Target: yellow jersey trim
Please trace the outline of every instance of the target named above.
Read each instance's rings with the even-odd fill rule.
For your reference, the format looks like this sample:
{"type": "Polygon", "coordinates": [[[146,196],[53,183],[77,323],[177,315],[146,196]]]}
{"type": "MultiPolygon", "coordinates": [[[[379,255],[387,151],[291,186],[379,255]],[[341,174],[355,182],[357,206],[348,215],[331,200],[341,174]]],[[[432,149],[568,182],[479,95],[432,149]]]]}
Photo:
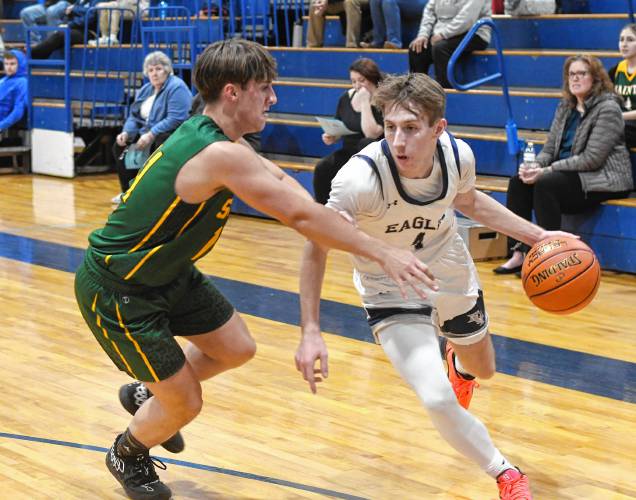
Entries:
{"type": "Polygon", "coordinates": [[[126,202],[136,187],[139,182],[150,168],[164,155],[161,149],[157,149],[150,157],[146,162],[143,167],[134,179],[133,183],[122,197],[122,202],[126,202]]]}
{"type": "Polygon", "coordinates": [[[144,236],[140,242],[128,251],[129,254],[137,250],[145,244],[150,238],[161,226],[172,212],[181,200],[178,195],[175,199],[162,215],[157,222],[149,232],[144,236]]]}
{"type": "Polygon", "coordinates": [[[137,264],[124,278],[124,280],[126,280],[130,279],[149,258],[160,249],[163,245],[154,248],[147,253],[137,264]]]}

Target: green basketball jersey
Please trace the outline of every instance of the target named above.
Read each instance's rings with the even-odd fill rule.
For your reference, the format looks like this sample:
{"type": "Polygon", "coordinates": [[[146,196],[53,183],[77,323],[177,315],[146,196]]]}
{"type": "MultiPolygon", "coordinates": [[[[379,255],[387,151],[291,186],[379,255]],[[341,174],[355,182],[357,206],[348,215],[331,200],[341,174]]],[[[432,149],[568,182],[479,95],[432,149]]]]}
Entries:
{"type": "Polygon", "coordinates": [[[122,199],[122,203],[109,217],[105,226],[89,235],[89,253],[93,261],[109,275],[131,284],[157,286],[169,283],[211,250],[220,236],[229,215],[233,194],[226,188],[200,204],[189,204],[179,198],[174,187],[177,174],[187,161],[211,143],[230,140],[208,116],[198,115],[184,122],[159,149],[150,156],[122,199]]]}
{"type": "Polygon", "coordinates": [[[623,60],[617,66],[613,76],[614,86],[615,92],[623,97],[624,103],[622,108],[626,111],[630,111],[636,109],[636,73],[632,74],[628,74],[628,64],[627,60],[623,60]]]}

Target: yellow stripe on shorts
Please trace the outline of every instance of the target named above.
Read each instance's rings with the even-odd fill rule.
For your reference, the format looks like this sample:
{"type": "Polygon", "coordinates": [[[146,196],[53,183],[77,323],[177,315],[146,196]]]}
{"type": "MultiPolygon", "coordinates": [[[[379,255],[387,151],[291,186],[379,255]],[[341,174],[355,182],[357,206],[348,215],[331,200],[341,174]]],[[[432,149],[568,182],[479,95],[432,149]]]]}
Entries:
{"type": "Polygon", "coordinates": [[[94,312],[96,316],[96,324],[101,330],[105,338],[110,341],[114,349],[117,353],[126,367],[129,374],[135,378],[138,378],[125,358],[114,341],[110,339],[106,330],[101,324],[101,318],[96,312],[96,305],[98,297],[98,294],[96,294],[93,301],[91,308],[92,312],[94,312]]]}
{"type": "Polygon", "coordinates": [[[116,302],[115,306],[118,319],[120,326],[124,331],[127,337],[134,346],[137,351],[147,367],[155,382],[159,382],[159,379],[151,365],[145,354],[138,343],[131,335],[128,329],[124,323],[120,312],[118,304],[116,302]]]}

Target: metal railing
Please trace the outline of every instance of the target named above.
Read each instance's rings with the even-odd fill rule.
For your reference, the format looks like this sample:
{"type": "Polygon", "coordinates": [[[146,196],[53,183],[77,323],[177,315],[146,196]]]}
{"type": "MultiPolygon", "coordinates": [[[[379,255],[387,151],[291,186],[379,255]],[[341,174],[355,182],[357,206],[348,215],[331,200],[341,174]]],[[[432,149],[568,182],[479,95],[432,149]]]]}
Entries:
{"type": "Polygon", "coordinates": [[[292,46],[293,28],[296,23],[302,24],[304,16],[307,12],[307,0],[170,0],[169,5],[186,7],[193,13],[196,26],[196,41],[199,47],[218,40],[237,37],[258,41],[264,45],[271,45],[278,46],[285,45],[292,46]]]}
{"type": "Polygon", "coordinates": [[[628,10],[629,18],[631,23],[633,23],[635,22],[635,18],[633,4],[633,0],[627,0],[628,10]]]}
{"type": "Polygon", "coordinates": [[[281,33],[285,35],[285,44],[291,47],[293,39],[293,34],[294,26],[299,23],[302,25],[303,21],[303,17],[307,14],[307,3],[303,0],[272,0],[273,18],[273,27],[275,46],[281,46],[281,33]],[[284,27],[279,26],[279,18],[284,23],[284,27]]]}
{"type": "MultiPolygon", "coordinates": [[[[70,66],[71,30],[67,27],[31,26],[26,31],[27,78],[29,82],[33,82],[32,73],[33,67],[48,68],[58,68],[64,70],[64,81],[63,85],[64,93],[64,103],[66,114],[67,112],[65,131],[70,133],[73,128],[71,102],[70,79],[70,66]],[[64,36],[63,55],[63,59],[32,59],[31,32],[37,32],[45,34],[52,32],[62,32],[64,36]]],[[[29,130],[34,128],[33,97],[33,85],[29,83],[28,88],[29,97],[28,102],[29,130]]]]}
{"type": "Polygon", "coordinates": [[[508,118],[505,127],[506,131],[508,152],[511,155],[517,155],[520,150],[520,145],[518,137],[516,121],[514,121],[506,74],[500,33],[495,23],[490,19],[481,19],[475,23],[465,36],[450,58],[447,70],[447,75],[448,79],[455,89],[464,91],[472,89],[489,82],[500,79],[502,80],[502,87],[508,118]],[[492,35],[497,53],[497,57],[499,69],[496,73],[483,77],[468,83],[462,84],[458,83],[455,77],[455,73],[456,63],[463,53],[468,44],[482,26],[489,26],[492,31],[492,35]]]}
{"type": "Polygon", "coordinates": [[[192,71],[196,57],[196,45],[195,29],[189,9],[183,6],[170,6],[168,7],[151,7],[143,11],[140,21],[141,40],[144,56],[154,50],[159,50],[165,53],[170,59],[176,74],[183,76],[183,71],[192,71]]]}
{"type": "Polygon", "coordinates": [[[197,27],[197,45],[202,45],[226,38],[232,36],[236,33],[239,20],[237,14],[240,10],[237,0],[175,0],[172,2],[176,5],[181,4],[186,7],[192,6],[195,12],[197,27]]]}
{"type": "Polygon", "coordinates": [[[137,46],[139,34],[138,15],[133,9],[102,7],[98,4],[87,11],[84,28],[84,39],[89,45],[82,51],[81,78],[79,94],[79,127],[95,127],[120,126],[126,118],[128,111],[128,100],[134,93],[141,68],[131,63],[128,53],[119,47],[119,42],[109,39],[103,40],[114,31],[118,33],[118,40],[129,42],[132,47],[137,46]],[[90,29],[90,21],[93,17],[98,20],[97,38],[93,41],[89,41],[90,29]],[[108,32],[101,32],[99,17],[106,14],[108,32]],[[130,31],[125,30],[125,21],[130,21],[130,31]],[[113,25],[118,27],[113,31],[113,25]]]}

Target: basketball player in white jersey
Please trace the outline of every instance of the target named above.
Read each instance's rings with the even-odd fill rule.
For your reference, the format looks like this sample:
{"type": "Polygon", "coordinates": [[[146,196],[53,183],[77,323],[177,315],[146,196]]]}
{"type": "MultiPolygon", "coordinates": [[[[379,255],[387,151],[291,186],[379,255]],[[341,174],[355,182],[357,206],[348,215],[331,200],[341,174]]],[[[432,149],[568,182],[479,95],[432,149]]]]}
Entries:
{"type": "MultiPolygon", "coordinates": [[[[495,374],[495,357],[477,272],[467,248],[457,231],[455,209],[494,229],[531,245],[545,238],[567,234],[543,229],[518,217],[488,196],[475,190],[475,159],[469,146],[446,132],[444,89],[423,73],[388,77],[374,95],[374,104],[384,111],[385,139],[371,144],[349,160],[335,177],[327,206],[337,211],[364,232],[398,247],[412,250],[435,276],[438,290],[429,289],[425,300],[413,292],[404,296],[374,262],[354,256],[354,282],[363,302],[374,336],[400,374],[414,389],[441,435],[458,451],[496,479],[501,499],[531,499],[528,477],[509,462],[494,445],[484,425],[467,410],[477,377],[490,378],[495,374]],[[448,363],[448,377],[444,370],[438,337],[441,333],[443,354],[448,363]]],[[[328,249],[308,241],[303,257],[300,282],[302,338],[296,354],[296,366],[315,393],[316,382],[328,376],[327,351],[319,327],[319,302],[328,249]],[[318,360],[320,369],[313,368],[318,360]]]]}

